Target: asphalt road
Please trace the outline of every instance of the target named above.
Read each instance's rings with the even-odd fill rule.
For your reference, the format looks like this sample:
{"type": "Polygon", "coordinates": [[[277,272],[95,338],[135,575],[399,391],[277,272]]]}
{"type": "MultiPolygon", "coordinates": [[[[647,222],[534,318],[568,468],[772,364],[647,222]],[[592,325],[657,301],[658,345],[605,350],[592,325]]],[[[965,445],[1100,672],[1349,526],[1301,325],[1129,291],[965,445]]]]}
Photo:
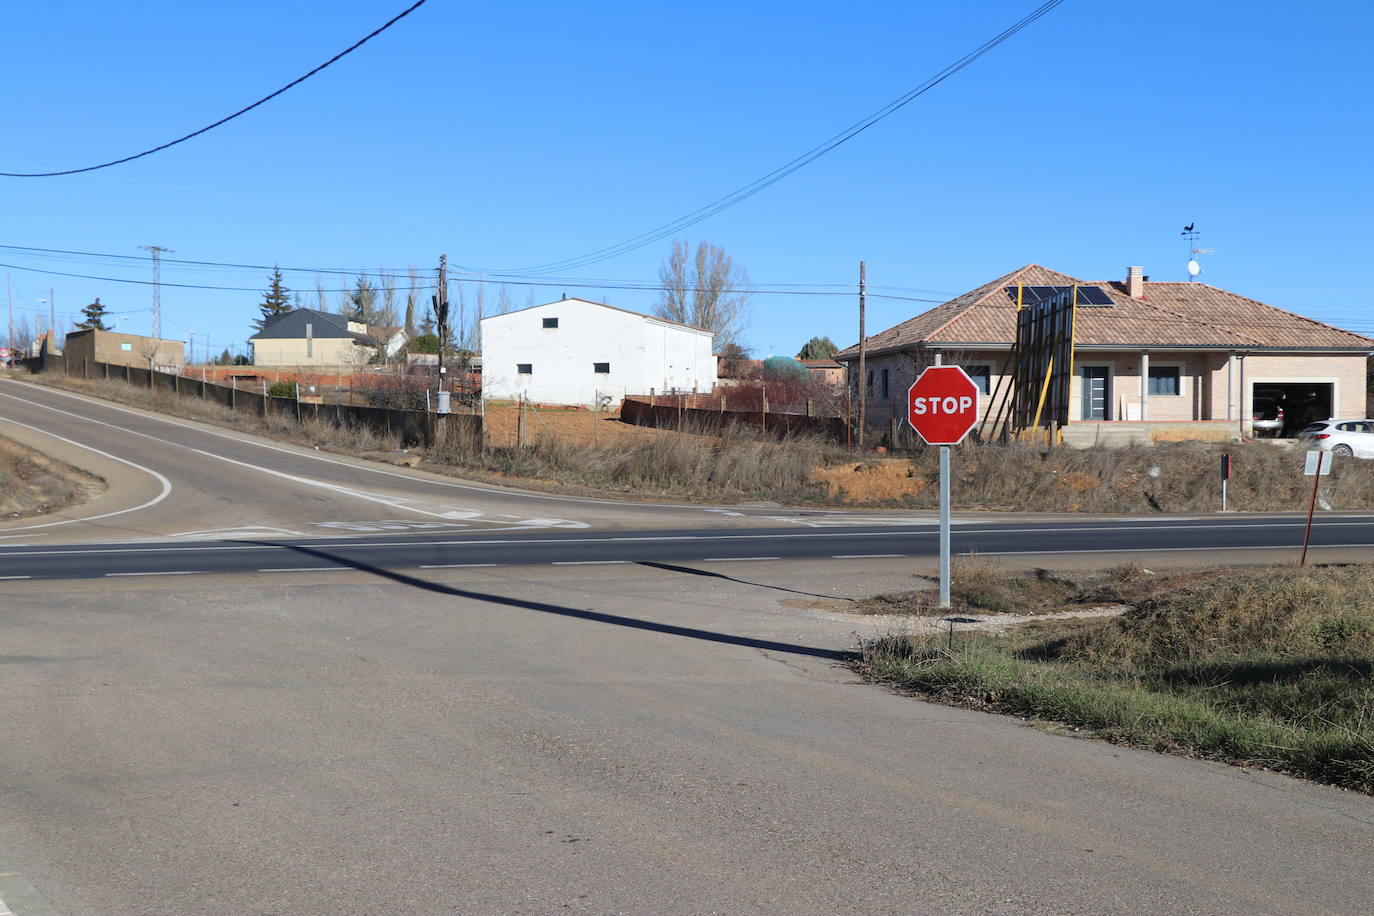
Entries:
{"type": "MultiPolygon", "coordinates": [[[[0,530],[0,562],[11,579],[0,583],[0,898],[14,913],[835,913],[1366,913],[1374,888],[1367,862],[1374,826],[1371,799],[1266,773],[1077,740],[1011,719],[932,705],[858,682],[837,657],[860,635],[887,626],[843,612],[846,599],[911,586],[913,571],[930,569],[934,537],[928,518],[789,512],[764,507],[636,506],[520,495],[320,455],[0,382],[0,432],[15,430],[99,465],[120,485],[46,529],[19,522],[0,530]]],[[[1016,562],[1081,561],[1083,549],[1100,566],[1134,555],[1207,563],[1212,556],[1293,561],[1294,518],[1151,521],[960,520],[954,543],[1016,562]]],[[[1366,555],[1371,532],[1361,517],[1322,517],[1320,557],[1366,555]]]]}

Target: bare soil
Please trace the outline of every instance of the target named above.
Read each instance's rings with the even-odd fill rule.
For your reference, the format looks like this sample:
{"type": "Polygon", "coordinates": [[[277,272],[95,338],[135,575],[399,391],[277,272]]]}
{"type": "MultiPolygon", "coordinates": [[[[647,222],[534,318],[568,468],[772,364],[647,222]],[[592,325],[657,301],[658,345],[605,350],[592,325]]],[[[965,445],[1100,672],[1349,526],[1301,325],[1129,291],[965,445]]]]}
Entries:
{"type": "Polygon", "coordinates": [[[0,436],[0,518],[4,520],[36,516],[85,502],[104,492],[106,485],[101,479],[0,436]]]}
{"type": "MultiPolygon", "coordinates": [[[[637,426],[621,422],[618,411],[596,411],[581,409],[563,409],[544,407],[532,407],[527,411],[526,424],[527,442],[532,443],[541,436],[551,436],[571,445],[607,445],[619,442],[642,444],[682,434],[671,431],[637,426]]],[[[488,444],[497,447],[513,447],[517,445],[520,408],[512,406],[487,405],[485,423],[488,444]]]]}

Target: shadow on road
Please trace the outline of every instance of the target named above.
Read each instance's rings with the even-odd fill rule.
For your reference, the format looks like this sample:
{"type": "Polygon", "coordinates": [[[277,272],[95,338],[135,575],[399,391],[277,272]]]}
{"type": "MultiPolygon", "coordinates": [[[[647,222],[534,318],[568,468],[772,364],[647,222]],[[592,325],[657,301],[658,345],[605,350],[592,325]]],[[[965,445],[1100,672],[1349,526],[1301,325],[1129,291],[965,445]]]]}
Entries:
{"type": "Polygon", "coordinates": [[[286,549],[342,565],[413,587],[441,594],[530,610],[593,622],[706,641],[776,652],[843,661],[851,656],[848,652],[734,635],[539,602],[507,597],[457,588],[336,555],[326,550],[285,542],[246,542],[286,549]]]}
{"type": "Polygon", "coordinates": [[[654,561],[633,561],[638,565],[649,568],[698,576],[721,579],[743,585],[780,591],[821,599],[832,600],[854,601],[855,599],[839,596],[817,594],[775,585],[748,581],[713,571],[706,570],[654,561]]]}

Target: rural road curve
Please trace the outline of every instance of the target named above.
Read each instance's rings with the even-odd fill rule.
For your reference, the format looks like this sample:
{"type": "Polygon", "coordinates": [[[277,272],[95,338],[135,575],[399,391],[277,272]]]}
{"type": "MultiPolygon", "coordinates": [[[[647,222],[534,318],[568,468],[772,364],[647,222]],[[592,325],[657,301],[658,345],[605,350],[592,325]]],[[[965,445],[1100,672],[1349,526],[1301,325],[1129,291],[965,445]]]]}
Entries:
{"type": "MultiPolygon", "coordinates": [[[[836,611],[846,598],[912,586],[911,572],[930,569],[928,521],[915,519],[890,528],[911,550],[847,549],[883,536],[860,518],[531,498],[309,453],[0,382],[0,431],[36,444],[48,433],[100,450],[129,483],[71,514],[71,525],[3,527],[0,560],[36,578],[0,581],[0,897],[16,913],[1364,913],[1373,894],[1374,804],[1367,798],[1266,773],[1075,740],[1007,718],[940,707],[860,683],[838,657],[872,622],[836,611]],[[684,530],[706,535],[763,536],[770,558],[694,553],[673,561],[585,562],[581,552],[629,550],[625,537],[684,530]],[[301,550],[330,551],[340,568],[262,572],[238,562],[186,576],[109,576],[121,564],[166,562],[240,547],[324,564],[301,550]],[[445,528],[353,530],[325,525],[431,519],[445,528]],[[471,541],[541,541],[542,561],[519,561],[507,545],[471,541]],[[785,541],[839,540],[782,557],[785,541]]],[[[1049,536],[1070,538],[1065,549],[1109,546],[1150,526],[1117,523],[1074,542],[1073,526],[1019,519],[959,527],[957,538],[988,529],[988,543],[1044,551],[1049,536]]],[[[1264,544],[1288,533],[1292,518],[1219,531],[1177,520],[1151,537],[1278,553],[1264,544]]],[[[1374,542],[1361,517],[1325,519],[1345,548],[1374,542]]]]}

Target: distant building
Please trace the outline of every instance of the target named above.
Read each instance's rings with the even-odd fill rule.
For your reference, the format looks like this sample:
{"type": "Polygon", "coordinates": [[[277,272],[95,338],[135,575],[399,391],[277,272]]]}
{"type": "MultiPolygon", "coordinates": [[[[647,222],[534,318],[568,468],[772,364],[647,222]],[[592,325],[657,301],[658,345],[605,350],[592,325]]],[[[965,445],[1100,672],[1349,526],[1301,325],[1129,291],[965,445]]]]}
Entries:
{"type": "Polygon", "coordinates": [[[712,352],[713,333],[709,331],[583,299],[569,298],[481,320],[483,397],[490,399],[511,399],[521,396],[545,404],[592,405],[601,397],[618,401],[626,395],[676,391],[709,393],[715,386],[716,362],[712,352]]]}
{"type": "Polygon", "coordinates": [[[254,366],[355,366],[367,363],[376,354],[393,357],[402,351],[407,339],[404,329],[374,326],[351,320],[342,315],[300,307],[268,321],[261,331],[249,338],[254,366]]]}
{"type": "Polygon", "coordinates": [[[69,367],[81,366],[84,359],[90,364],[100,363],[149,369],[167,373],[180,373],[185,365],[185,342],[103,330],[83,329],[69,332],[66,336],[63,354],[69,367]]]}
{"type": "Polygon", "coordinates": [[[1033,264],[1018,269],[867,339],[865,377],[859,378],[857,344],[837,353],[835,359],[849,367],[851,388],[866,390],[869,418],[903,417],[906,393],[919,371],[939,356],[966,369],[983,394],[980,407],[986,414],[1002,403],[992,396],[1010,388],[1012,350],[1017,337],[1018,307],[1077,285],[1081,297],[1073,321],[1073,355],[1064,441],[1099,441],[1113,427],[1170,424],[1169,436],[1201,439],[1211,423],[1235,435],[1250,434],[1256,401],[1276,403],[1285,410],[1286,431],[1291,434],[1311,419],[1364,416],[1366,396],[1366,359],[1374,350],[1374,340],[1199,282],[1151,282],[1140,267],[1130,267],[1124,280],[1085,281],[1033,264]]]}
{"type": "Polygon", "coordinates": [[[846,374],[846,370],[843,364],[833,359],[801,359],[800,361],[807,369],[810,377],[813,381],[840,386],[844,385],[846,374]]]}

